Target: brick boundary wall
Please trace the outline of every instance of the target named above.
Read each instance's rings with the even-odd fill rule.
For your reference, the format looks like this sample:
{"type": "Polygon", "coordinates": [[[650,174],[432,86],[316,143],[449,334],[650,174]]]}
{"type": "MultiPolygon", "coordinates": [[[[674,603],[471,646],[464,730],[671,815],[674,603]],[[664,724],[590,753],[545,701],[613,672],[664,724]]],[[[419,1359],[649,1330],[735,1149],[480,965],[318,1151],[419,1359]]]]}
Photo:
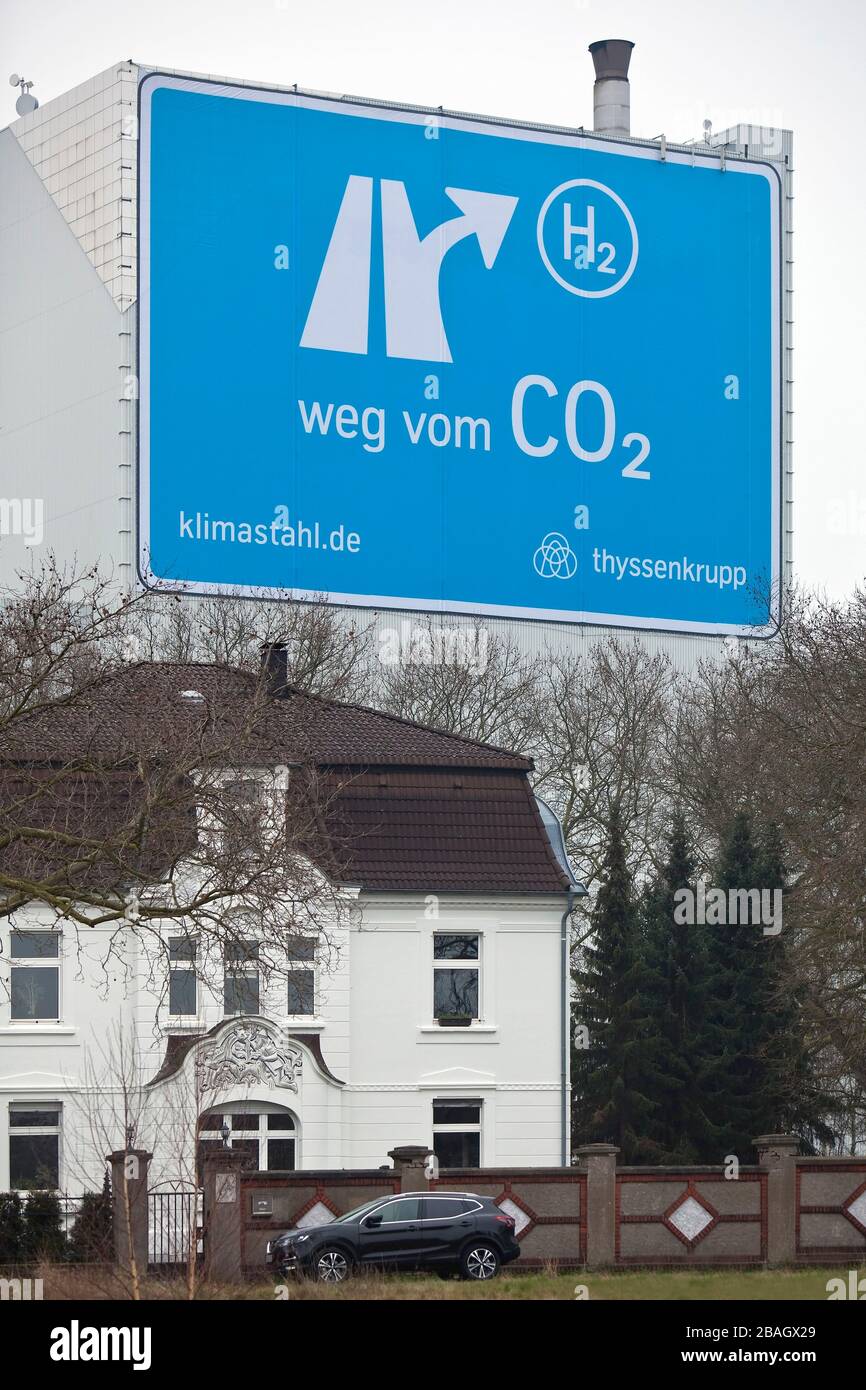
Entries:
{"type": "Polygon", "coordinates": [[[615,1202],[616,1212],[615,1263],[621,1266],[658,1265],[696,1267],[764,1265],[767,1261],[768,1229],[767,1173],[759,1169],[741,1167],[737,1180],[726,1179],[724,1168],[617,1169],[615,1202]],[[703,1223],[692,1237],[677,1224],[677,1214],[688,1202],[704,1210],[703,1223]],[[650,1211],[623,1211],[623,1206],[636,1205],[631,1194],[647,1186],[650,1211]],[[665,1189],[661,1201],[652,1199],[659,1186],[665,1189]],[[713,1188],[721,1184],[715,1203],[713,1188]],[[629,1227],[641,1227],[633,1236],[629,1227]],[[637,1246],[642,1243],[644,1248],[637,1254],[637,1246]],[[723,1204],[734,1209],[719,1210],[723,1204]],[[636,1237],[647,1234],[642,1242],[636,1237]]]}
{"type": "MultiPolygon", "coordinates": [[[[264,1173],[244,1169],[245,1155],[215,1148],[205,1164],[204,1231],[205,1269],[225,1282],[266,1276],[266,1241],[306,1217],[343,1213],[369,1199],[401,1192],[464,1190],[490,1196],[515,1218],[524,1253],[513,1267],[538,1268],[553,1264],[561,1268],[708,1267],[788,1266],[866,1260],[866,1157],[814,1158],[797,1156],[798,1141],[792,1136],[768,1135],[755,1140],[759,1164],[740,1167],[734,1179],[721,1167],[617,1167],[618,1150],[611,1144],[588,1145],[578,1150],[578,1162],[570,1168],[447,1169],[428,1179],[425,1165],[431,1154],[424,1146],[403,1146],[388,1154],[394,1166],[375,1169],[264,1173]]],[[[136,1154],[142,1186],[146,1185],[148,1154],[136,1154]]],[[[136,1235],[146,1250],[146,1229],[136,1235]]]]}
{"type": "Polygon", "coordinates": [[[429,1190],[469,1191],[492,1198],[515,1218],[521,1247],[526,1252],[514,1263],[513,1268],[541,1268],[552,1262],[567,1268],[580,1268],[585,1265],[587,1252],[587,1174],[579,1169],[504,1168],[500,1169],[450,1169],[441,1171],[439,1177],[430,1179],[429,1190]]]}
{"type": "Polygon", "coordinates": [[[796,1160],[796,1199],[795,1252],[799,1262],[813,1263],[817,1260],[853,1259],[866,1262],[866,1162],[800,1158],[796,1160]]]}
{"type": "Polygon", "coordinates": [[[379,1196],[384,1197],[401,1191],[399,1174],[390,1170],[337,1170],[326,1172],[298,1170],[290,1174],[246,1173],[241,1178],[240,1266],[244,1274],[260,1273],[266,1267],[265,1250],[267,1241],[300,1222],[319,1206],[337,1216],[379,1196]],[[256,1197],[270,1199],[275,1209],[270,1215],[255,1215],[254,1204],[256,1197]]]}

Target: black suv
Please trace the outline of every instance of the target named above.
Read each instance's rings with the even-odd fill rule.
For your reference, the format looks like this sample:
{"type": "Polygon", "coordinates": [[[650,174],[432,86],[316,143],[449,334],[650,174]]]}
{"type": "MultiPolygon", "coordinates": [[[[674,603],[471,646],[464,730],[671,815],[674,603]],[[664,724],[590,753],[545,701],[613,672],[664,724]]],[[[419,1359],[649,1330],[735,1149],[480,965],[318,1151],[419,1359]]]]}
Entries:
{"type": "Polygon", "coordinates": [[[268,1244],[267,1259],[284,1275],[301,1272],[324,1282],[341,1283],[356,1271],[368,1269],[409,1270],[434,1270],[444,1275],[456,1271],[465,1279],[486,1280],[495,1277],[501,1266],[520,1256],[514,1220],[500,1209],[492,1198],[465,1193],[444,1193],[401,1195],[370,1201],[322,1226],[292,1229],[268,1244]]]}

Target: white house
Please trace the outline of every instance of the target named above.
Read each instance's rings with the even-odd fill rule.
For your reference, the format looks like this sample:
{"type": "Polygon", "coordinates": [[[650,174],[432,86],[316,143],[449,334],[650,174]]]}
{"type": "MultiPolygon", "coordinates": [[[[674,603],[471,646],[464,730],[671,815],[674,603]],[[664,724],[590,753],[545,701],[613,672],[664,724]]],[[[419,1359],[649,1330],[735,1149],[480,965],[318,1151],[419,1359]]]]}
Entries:
{"type": "MultiPolygon", "coordinates": [[[[322,778],[340,772],[329,824],[339,824],[345,852],[339,899],[346,909],[321,937],[296,937],[287,968],[271,973],[259,959],[254,922],[239,941],[199,957],[195,938],[171,921],[159,929],[160,952],[136,921],[75,928],[44,903],[32,902],[0,923],[0,1191],[49,1183],[72,1194],[100,1184],[106,1151],[129,1141],[154,1150],[153,1181],[194,1180],[197,1147],[227,1139],[263,1170],[377,1167],[397,1144],[427,1144],[444,1166],[557,1165],[568,1160],[568,1028],[564,916],[576,892],[556,819],[531,793],[527,759],[356,706],[304,700],[308,718],[304,757],[322,778]]],[[[62,711],[35,732],[26,756],[66,767],[83,745],[104,747],[115,722],[181,723],[250,699],[256,677],[214,666],[134,665],[85,716],[62,711]]],[[[274,740],[268,746],[275,787],[296,758],[298,696],[277,682],[266,702],[274,740]]]]}

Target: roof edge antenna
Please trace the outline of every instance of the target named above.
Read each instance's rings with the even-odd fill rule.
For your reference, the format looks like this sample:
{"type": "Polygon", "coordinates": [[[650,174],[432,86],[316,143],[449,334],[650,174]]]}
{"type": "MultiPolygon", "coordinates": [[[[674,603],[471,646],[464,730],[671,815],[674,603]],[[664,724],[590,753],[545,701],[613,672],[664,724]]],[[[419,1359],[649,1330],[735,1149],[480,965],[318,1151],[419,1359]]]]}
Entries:
{"type": "Polygon", "coordinates": [[[39,104],[38,99],[31,94],[31,89],[34,85],[32,81],[27,81],[16,73],[12,73],[9,78],[10,86],[21,88],[20,94],[16,101],[16,110],[19,116],[27,115],[38,109],[39,104]]]}

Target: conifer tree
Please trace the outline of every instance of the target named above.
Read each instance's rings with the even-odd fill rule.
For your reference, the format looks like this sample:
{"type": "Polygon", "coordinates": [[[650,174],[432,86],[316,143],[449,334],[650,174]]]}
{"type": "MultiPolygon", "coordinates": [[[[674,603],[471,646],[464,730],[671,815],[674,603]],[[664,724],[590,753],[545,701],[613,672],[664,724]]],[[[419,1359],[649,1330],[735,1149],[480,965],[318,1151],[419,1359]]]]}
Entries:
{"type": "Polygon", "coordinates": [[[761,920],[752,900],[732,896],[755,888],[758,870],[750,813],[741,810],[735,817],[721,845],[712,887],[706,891],[706,919],[709,963],[707,1021],[707,1109],[723,1150],[717,1161],[732,1152],[745,1162],[751,1157],[752,1141],[761,1130],[755,1128],[761,1080],[760,1046],[762,1029],[763,971],[759,951],[761,944],[761,920]],[[738,905],[736,912],[730,910],[732,902],[738,905]]]}
{"type": "Polygon", "coordinates": [[[768,931],[765,911],[761,956],[762,969],[760,1009],[761,1026],[758,1045],[762,1079],[756,1098],[755,1133],[780,1132],[798,1134],[805,1148],[833,1140],[833,1132],[824,1118],[833,1107],[817,1081],[815,1059],[803,1022],[802,986],[794,986],[787,958],[793,942],[784,920],[785,865],[781,838],[776,824],[769,823],[757,834],[756,881],[764,894],[779,895],[763,903],[773,914],[772,928],[768,931]]]}
{"type": "Polygon", "coordinates": [[[35,1189],[28,1194],[23,1210],[23,1258],[30,1263],[42,1260],[55,1261],[62,1259],[65,1252],[65,1239],[63,1231],[60,1202],[55,1192],[35,1189]]]}
{"type": "Polygon", "coordinates": [[[620,1162],[637,1162],[651,1151],[647,1138],[653,1105],[643,1092],[642,1025],[644,1002],[640,990],[646,974],[640,954],[637,916],[633,900],[620,815],[615,809],[611,817],[600,887],[592,915],[592,937],[576,979],[577,992],[576,1023],[588,1031],[588,1048],[575,1050],[575,1138],[577,1142],[612,1142],[621,1149],[620,1162]]]}
{"type": "Polygon", "coordinates": [[[645,891],[641,906],[644,949],[647,968],[646,1015],[644,1042],[645,1065],[651,1078],[649,1090],[656,1104],[650,1133],[658,1151],[657,1162],[686,1163],[715,1161],[718,1138],[705,1112],[707,959],[705,933],[679,891],[690,890],[694,902],[696,864],[682,814],[676,813],[671,829],[666,862],[656,880],[645,891]]]}
{"type": "Polygon", "coordinates": [[[109,1175],[106,1169],[102,1191],[98,1193],[90,1192],[83,1194],[69,1241],[69,1255],[72,1260],[106,1262],[112,1258],[113,1245],[112,1198],[109,1175]]]}
{"type": "Polygon", "coordinates": [[[24,1223],[21,1196],[16,1192],[0,1193],[0,1266],[14,1266],[23,1261],[24,1239],[24,1223]]]}
{"type": "Polygon", "coordinates": [[[833,1137],[823,1117],[830,1107],[815,1079],[815,1067],[800,1020],[801,1001],[798,991],[790,987],[787,954],[790,945],[784,929],[785,868],[780,836],[776,825],[755,825],[752,816],[744,810],[736,815],[721,845],[713,888],[707,890],[706,907],[708,954],[706,1094],[708,1115],[721,1140],[719,1158],[734,1152],[742,1159],[750,1158],[754,1139],[762,1133],[797,1132],[807,1146],[833,1137]]]}

